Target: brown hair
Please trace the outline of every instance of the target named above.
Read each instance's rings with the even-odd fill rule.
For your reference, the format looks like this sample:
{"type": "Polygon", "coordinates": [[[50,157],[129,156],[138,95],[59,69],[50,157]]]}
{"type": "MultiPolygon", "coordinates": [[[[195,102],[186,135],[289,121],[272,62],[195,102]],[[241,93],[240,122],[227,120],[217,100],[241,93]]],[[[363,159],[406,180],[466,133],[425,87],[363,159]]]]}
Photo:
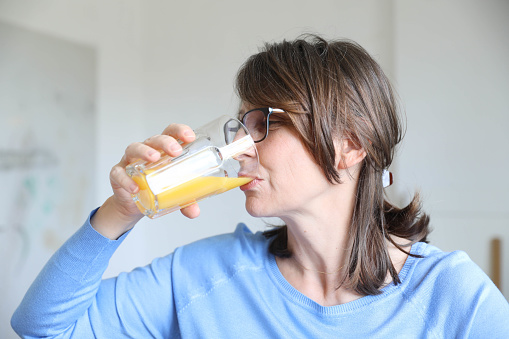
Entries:
{"type": "MultiPolygon", "coordinates": [[[[336,153],[333,140],[349,139],[365,150],[367,154],[361,166],[357,191],[357,197],[350,230],[350,251],[347,277],[339,284],[347,283],[350,288],[363,295],[379,294],[389,272],[395,285],[400,283],[397,272],[392,263],[387,248],[387,240],[408,254],[403,248],[392,240],[391,235],[408,239],[411,243],[427,240],[429,217],[420,211],[420,200],[417,193],[407,207],[398,208],[385,200],[382,181],[382,171],[392,163],[395,147],[402,139],[402,126],[398,112],[398,106],[391,84],[377,63],[361,46],[349,40],[327,41],[316,35],[307,35],[296,40],[270,44],[266,44],[262,51],[250,57],[237,73],[236,89],[241,100],[256,106],[267,106],[280,108],[286,111],[304,143],[324,172],[327,179],[332,183],[342,183],[335,165],[336,153]]],[[[287,229],[284,225],[264,233],[266,237],[272,238],[269,250],[277,256],[290,257],[291,253],[287,246],[287,229]]]]}

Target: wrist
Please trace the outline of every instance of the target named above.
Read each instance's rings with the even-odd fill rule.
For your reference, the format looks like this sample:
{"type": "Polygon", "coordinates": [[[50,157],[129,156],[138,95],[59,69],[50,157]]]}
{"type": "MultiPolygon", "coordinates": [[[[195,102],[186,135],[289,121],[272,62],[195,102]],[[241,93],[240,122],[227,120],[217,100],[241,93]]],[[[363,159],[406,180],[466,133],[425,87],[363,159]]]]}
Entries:
{"type": "Polygon", "coordinates": [[[144,216],[141,213],[134,215],[126,213],[125,209],[117,201],[114,196],[110,196],[91,218],[91,224],[94,229],[102,235],[112,240],[116,240],[126,232],[133,228],[138,221],[144,216]]]}

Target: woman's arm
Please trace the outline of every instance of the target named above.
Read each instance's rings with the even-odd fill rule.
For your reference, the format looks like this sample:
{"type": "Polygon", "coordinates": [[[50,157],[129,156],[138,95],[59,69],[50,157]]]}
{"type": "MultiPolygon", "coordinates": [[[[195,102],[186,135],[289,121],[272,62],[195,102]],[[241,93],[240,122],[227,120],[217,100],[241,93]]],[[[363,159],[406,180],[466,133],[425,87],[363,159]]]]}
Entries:
{"type": "Polygon", "coordinates": [[[101,282],[101,278],[113,253],[127,234],[115,241],[105,238],[90,226],[90,216],[87,221],[51,258],[37,277],[26,294],[22,302],[13,315],[11,322],[13,329],[22,337],[50,337],[65,333],[70,336],[78,320],[86,316],[87,310],[94,301],[95,296],[101,282]]]}
{"type": "MultiPolygon", "coordinates": [[[[120,162],[113,167],[110,173],[110,178],[113,194],[61,248],[54,254],[33,283],[11,320],[14,330],[23,337],[55,337],[61,335],[83,337],[97,337],[99,333],[110,333],[110,337],[115,337],[114,333],[135,333],[139,330],[157,337],[156,333],[168,333],[171,329],[171,313],[173,309],[171,294],[171,256],[164,260],[156,260],[152,265],[135,270],[127,275],[121,275],[117,278],[101,282],[102,276],[112,255],[129,231],[143,217],[130,196],[139,190],[135,182],[125,173],[125,167],[134,160],[158,161],[161,150],[172,156],[177,156],[183,151],[177,139],[185,143],[193,141],[195,136],[193,131],[185,125],[172,124],[166,128],[162,135],[153,136],[142,143],[137,142],[128,146],[120,162]],[[162,316],[165,320],[164,324],[159,324],[158,319],[162,316]],[[152,309],[158,310],[156,315],[150,313],[152,309]],[[156,272],[154,263],[158,263],[156,272]],[[141,314],[152,315],[146,317],[141,314]]],[[[186,217],[197,217],[200,209],[194,204],[181,211],[186,217]]]]}
{"type": "Polygon", "coordinates": [[[176,316],[174,312],[171,275],[171,256],[155,260],[150,266],[136,269],[128,274],[123,273],[116,278],[100,281],[113,253],[127,235],[127,232],[117,240],[109,240],[91,228],[90,219],[54,254],[31,286],[11,320],[12,328],[22,337],[40,337],[89,338],[98,337],[111,338],[127,335],[131,337],[170,337],[173,331],[179,330],[176,324],[176,316]]]}

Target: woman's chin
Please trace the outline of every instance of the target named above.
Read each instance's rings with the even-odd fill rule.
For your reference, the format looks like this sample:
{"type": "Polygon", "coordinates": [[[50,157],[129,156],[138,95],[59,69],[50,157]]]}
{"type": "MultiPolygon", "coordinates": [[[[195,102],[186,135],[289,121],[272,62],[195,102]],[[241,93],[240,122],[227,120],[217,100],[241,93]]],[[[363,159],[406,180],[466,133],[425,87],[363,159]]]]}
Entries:
{"type": "Polygon", "coordinates": [[[246,199],[245,207],[247,212],[252,216],[255,217],[268,217],[267,212],[259,203],[249,200],[251,199],[246,199]]]}
{"type": "Polygon", "coordinates": [[[259,218],[264,216],[257,210],[249,208],[246,205],[246,210],[250,216],[251,215],[252,217],[256,217],[259,218]]]}

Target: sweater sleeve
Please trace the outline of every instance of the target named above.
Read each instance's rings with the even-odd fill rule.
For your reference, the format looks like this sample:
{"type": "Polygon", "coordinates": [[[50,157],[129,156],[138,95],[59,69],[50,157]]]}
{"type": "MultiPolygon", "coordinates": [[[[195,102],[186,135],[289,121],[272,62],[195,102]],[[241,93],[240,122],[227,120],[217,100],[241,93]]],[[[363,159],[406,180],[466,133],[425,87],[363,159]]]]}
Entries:
{"type": "Polygon", "coordinates": [[[443,252],[429,245],[425,245],[431,252],[417,253],[424,255],[424,259],[419,259],[413,274],[414,278],[411,283],[415,285],[407,289],[409,301],[413,303],[422,315],[426,322],[429,335],[439,338],[508,338],[509,332],[509,303],[485,273],[469,257],[465,252],[459,251],[448,253],[443,252]]]}
{"type": "Polygon", "coordinates": [[[13,328],[22,338],[83,338],[87,337],[108,338],[125,336],[132,337],[169,337],[176,324],[173,308],[171,284],[171,267],[172,255],[155,260],[152,264],[128,273],[122,273],[116,278],[101,280],[111,257],[128,233],[116,240],[107,239],[93,229],[90,222],[93,211],[85,223],[51,258],[30,287],[21,303],[13,315],[11,322],[13,328]]]}
{"type": "Polygon", "coordinates": [[[485,273],[464,254],[468,261],[466,259],[457,266],[463,266],[463,275],[459,273],[449,279],[461,290],[461,297],[455,300],[456,305],[467,300],[467,294],[470,300],[468,304],[462,305],[464,315],[460,333],[458,336],[472,338],[509,338],[509,304],[503,295],[485,273]]]}

